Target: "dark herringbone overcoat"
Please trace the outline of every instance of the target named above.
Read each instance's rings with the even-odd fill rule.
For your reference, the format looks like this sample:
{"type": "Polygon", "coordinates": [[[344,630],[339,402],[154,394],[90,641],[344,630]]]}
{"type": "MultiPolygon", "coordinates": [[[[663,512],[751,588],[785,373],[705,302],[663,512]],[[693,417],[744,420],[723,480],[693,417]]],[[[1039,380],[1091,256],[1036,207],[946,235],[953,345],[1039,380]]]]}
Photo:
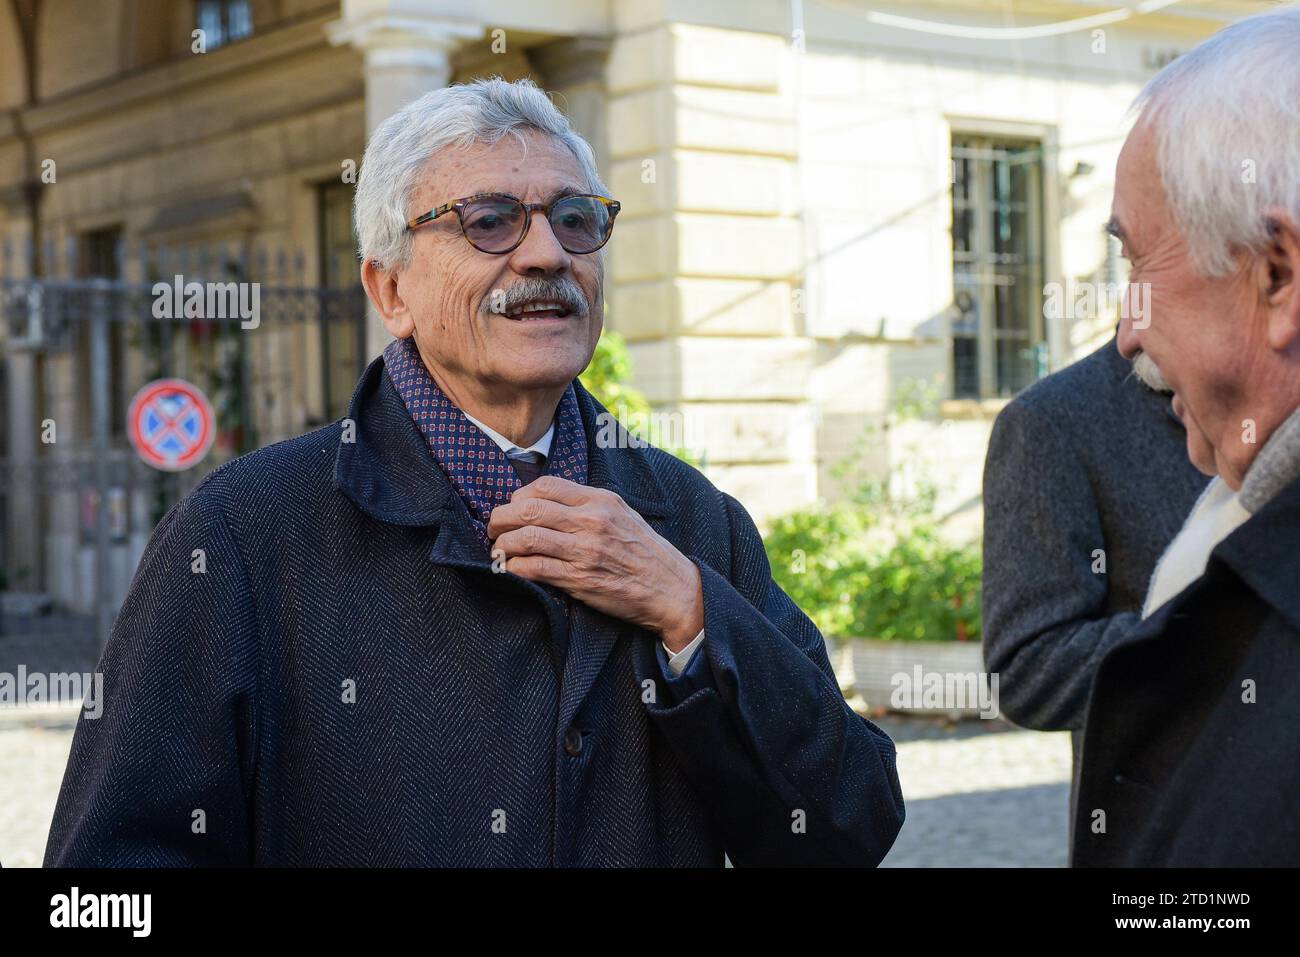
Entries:
{"type": "Polygon", "coordinates": [[[892,741],[845,705],[816,627],[772,581],[759,534],[745,510],[691,467],[654,448],[601,447],[602,406],[577,387],[589,449],[589,484],[613,490],[701,568],[705,611],[704,666],[670,681],[649,633],[573,601],[568,613],[537,586],[511,573],[494,573],[462,501],[440,471],[385,371],[381,357],[360,381],[347,420],[250,454],[217,469],[163,519],[150,541],[105,651],[103,716],[79,722],[47,849],[50,865],[720,865],[725,851],[736,864],[878,864],[904,819],[892,741]]]}

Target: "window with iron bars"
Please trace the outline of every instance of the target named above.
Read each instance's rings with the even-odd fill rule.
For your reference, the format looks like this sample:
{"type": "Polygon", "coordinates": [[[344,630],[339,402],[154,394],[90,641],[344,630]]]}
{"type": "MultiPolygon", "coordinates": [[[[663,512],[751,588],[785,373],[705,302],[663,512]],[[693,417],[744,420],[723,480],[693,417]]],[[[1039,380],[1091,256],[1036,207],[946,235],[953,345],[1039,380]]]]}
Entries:
{"type": "Polygon", "coordinates": [[[1042,303],[1044,232],[1042,209],[1042,143],[1035,140],[957,134],[952,137],[952,241],[954,305],[952,327],[953,398],[983,398],[1011,397],[1045,373],[1046,357],[1042,303]]]}

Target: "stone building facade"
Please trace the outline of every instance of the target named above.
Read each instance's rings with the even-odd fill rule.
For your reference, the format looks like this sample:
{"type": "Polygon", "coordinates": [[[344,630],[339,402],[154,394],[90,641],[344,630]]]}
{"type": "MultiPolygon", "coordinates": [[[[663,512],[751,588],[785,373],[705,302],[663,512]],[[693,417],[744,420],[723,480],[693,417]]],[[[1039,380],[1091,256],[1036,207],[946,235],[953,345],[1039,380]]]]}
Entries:
{"type": "MultiPolygon", "coordinates": [[[[1021,387],[1105,341],[1117,317],[1108,307],[1057,315],[1043,304],[1046,285],[1123,280],[1103,228],[1128,105],[1159,65],[1263,2],[1188,2],[1136,16],[1117,2],[917,2],[890,5],[852,0],[343,0],[8,0],[0,5],[0,235],[11,271],[145,279],[142,265],[104,258],[114,244],[183,249],[214,244],[246,256],[296,250],[295,281],[313,289],[354,285],[347,206],[368,130],[406,101],[436,86],[481,75],[536,78],[593,144],[607,183],[623,205],[607,273],[608,324],[630,343],[637,384],[661,412],[678,415],[713,481],[742,499],[759,520],[845,491],[834,471],[869,429],[887,421],[900,393],[924,383],[935,399],[920,418],[889,429],[870,462],[880,468],[915,448],[933,456],[945,482],[940,507],[963,535],[978,528],[979,475],[992,416],[1021,387]]],[[[382,326],[357,314],[354,325],[265,327],[256,331],[248,382],[259,443],[297,433],[341,414],[359,364],[383,346],[382,326]]],[[[59,421],[68,445],[85,444],[92,415],[85,349],[41,352],[4,327],[0,457],[42,456],[41,422],[59,421]]],[[[37,559],[31,586],[85,608],[89,577],[77,493],[8,489],[0,566],[37,559]]],[[[121,404],[146,365],[131,342],[113,345],[113,442],[123,450],[121,404]]],[[[136,503],[112,565],[113,593],[122,593],[151,527],[136,503]]]]}

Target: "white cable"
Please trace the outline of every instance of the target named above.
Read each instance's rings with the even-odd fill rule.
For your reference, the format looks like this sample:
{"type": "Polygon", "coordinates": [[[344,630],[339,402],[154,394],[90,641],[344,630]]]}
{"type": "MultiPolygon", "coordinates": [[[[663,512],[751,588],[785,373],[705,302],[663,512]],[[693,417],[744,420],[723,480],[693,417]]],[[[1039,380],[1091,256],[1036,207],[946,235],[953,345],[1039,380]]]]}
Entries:
{"type": "Polygon", "coordinates": [[[870,11],[865,14],[868,21],[879,25],[917,32],[979,40],[1013,40],[1038,38],[1085,30],[1122,21],[1135,16],[1148,14],[1172,6],[1182,0],[1144,0],[1130,8],[1122,8],[1102,13],[1060,22],[1022,27],[985,27],[967,26],[870,11]]]}

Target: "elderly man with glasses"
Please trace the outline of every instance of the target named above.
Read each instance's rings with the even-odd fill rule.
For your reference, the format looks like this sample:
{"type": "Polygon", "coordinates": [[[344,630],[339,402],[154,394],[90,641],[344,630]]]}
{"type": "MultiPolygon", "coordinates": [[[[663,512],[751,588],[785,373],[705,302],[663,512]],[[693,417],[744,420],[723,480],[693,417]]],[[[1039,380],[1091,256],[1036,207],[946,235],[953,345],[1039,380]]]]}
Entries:
{"type": "Polygon", "coordinates": [[[364,284],[393,341],[361,378],[346,419],[223,465],[164,518],[151,540],[104,655],[104,715],[78,727],[45,858],[53,865],[273,864],[278,865],[686,866],[880,863],[904,818],[892,741],[844,703],[816,627],[773,582],[758,531],[742,506],[672,455],[619,437],[610,442],[604,409],[578,382],[602,331],[603,252],[620,208],[600,183],[590,148],[534,84],[496,79],[432,91],[377,128],[365,156],[355,201],[364,284]]]}

